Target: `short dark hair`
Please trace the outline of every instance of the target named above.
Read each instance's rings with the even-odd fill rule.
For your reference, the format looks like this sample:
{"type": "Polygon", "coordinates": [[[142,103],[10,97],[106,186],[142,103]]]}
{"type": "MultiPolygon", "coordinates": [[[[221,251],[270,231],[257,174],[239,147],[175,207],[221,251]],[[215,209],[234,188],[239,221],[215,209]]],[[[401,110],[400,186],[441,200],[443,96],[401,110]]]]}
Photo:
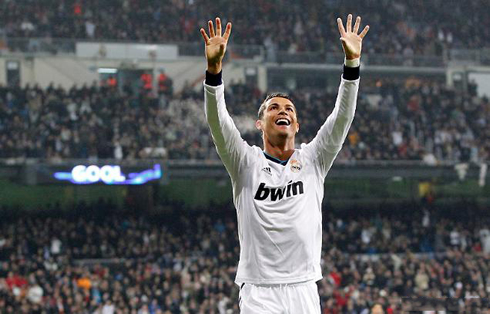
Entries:
{"type": "Polygon", "coordinates": [[[258,118],[261,119],[262,119],[264,111],[265,111],[266,107],[266,103],[271,99],[277,97],[284,98],[290,100],[293,104],[293,101],[291,97],[287,94],[285,93],[278,92],[274,93],[268,94],[263,102],[260,106],[258,112],[258,118]]]}

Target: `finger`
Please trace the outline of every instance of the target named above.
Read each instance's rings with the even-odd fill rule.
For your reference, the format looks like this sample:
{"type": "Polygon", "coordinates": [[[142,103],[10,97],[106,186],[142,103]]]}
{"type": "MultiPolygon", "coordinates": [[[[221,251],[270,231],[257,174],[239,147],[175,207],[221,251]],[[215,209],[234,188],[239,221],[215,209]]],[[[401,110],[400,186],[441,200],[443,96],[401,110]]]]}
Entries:
{"type": "Polygon", "coordinates": [[[368,32],[370,27],[369,26],[368,24],[363,30],[359,36],[361,37],[362,40],[364,37],[368,32]]]}
{"type": "Polygon", "coordinates": [[[229,23],[227,23],[224,35],[224,39],[228,41],[230,35],[231,33],[232,25],[229,21],[229,23]]]}
{"type": "Polygon", "coordinates": [[[208,22],[208,27],[210,35],[211,38],[215,37],[215,33],[213,23],[210,19],[208,22]]]}
{"type": "Polygon", "coordinates": [[[352,32],[352,14],[349,14],[347,18],[346,29],[347,32],[352,32]]]}
{"type": "Polygon", "coordinates": [[[202,28],[201,27],[200,32],[205,42],[205,44],[208,44],[209,38],[204,29],[202,28]]]}
{"type": "Polygon", "coordinates": [[[361,17],[359,15],[356,19],[355,25],[354,26],[353,33],[356,34],[358,33],[361,21],[361,17]]]}
{"type": "Polygon", "coordinates": [[[344,28],[343,23],[341,18],[338,18],[337,21],[339,32],[343,38],[344,35],[345,37],[345,33],[346,33],[344,28]]]}
{"type": "Polygon", "coordinates": [[[221,21],[220,18],[217,17],[216,20],[216,35],[219,37],[221,37],[222,33],[221,25],[221,21]]]}

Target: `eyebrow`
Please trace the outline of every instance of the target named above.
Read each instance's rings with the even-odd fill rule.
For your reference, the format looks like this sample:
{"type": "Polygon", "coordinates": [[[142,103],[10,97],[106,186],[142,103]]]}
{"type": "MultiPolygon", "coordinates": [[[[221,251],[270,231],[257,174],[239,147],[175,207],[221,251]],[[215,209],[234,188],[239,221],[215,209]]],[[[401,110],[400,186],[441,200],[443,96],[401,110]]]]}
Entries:
{"type": "MultiPolygon", "coordinates": [[[[271,103],[266,107],[268,108],[274,105],[281,105],[278,103],[271,103]]],[[[294,105],[290,104],[286,104],[285,106],[288,107],[292,107],[290,108],[296,109],[294,105]]]]}

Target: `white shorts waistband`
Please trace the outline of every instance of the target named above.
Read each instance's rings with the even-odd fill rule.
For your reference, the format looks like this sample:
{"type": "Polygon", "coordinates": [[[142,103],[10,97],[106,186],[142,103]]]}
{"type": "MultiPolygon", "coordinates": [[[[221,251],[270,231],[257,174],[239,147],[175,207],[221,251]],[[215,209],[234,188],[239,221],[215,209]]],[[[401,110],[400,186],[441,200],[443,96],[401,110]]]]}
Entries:
{"type": "Polygon", "coordinates": [[[258,287],[268,287],[272,288],[283,287],[293,287],[311,284],[317,282],[314,280],[310,280],[306,281],[294,283],[290,283],[276,284],[262,284],[246,283],[242,283],[241,287],[243,287],[245,285],[252,285],[258,287]]]}

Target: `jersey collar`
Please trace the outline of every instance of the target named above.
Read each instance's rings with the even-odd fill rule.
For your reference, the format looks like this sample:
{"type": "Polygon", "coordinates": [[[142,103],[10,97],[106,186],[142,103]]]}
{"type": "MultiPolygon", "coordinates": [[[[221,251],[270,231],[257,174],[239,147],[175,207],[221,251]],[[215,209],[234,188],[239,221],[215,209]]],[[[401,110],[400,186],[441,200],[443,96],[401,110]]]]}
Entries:
{"type": "Polygon", "coordinates": [[[268,154],[264,151],[263,152],[265,157],[270,160],[283,166],[285,166],[289,160],[291,158],[289,158],[285,160],[281,160],[268,154]]]}

